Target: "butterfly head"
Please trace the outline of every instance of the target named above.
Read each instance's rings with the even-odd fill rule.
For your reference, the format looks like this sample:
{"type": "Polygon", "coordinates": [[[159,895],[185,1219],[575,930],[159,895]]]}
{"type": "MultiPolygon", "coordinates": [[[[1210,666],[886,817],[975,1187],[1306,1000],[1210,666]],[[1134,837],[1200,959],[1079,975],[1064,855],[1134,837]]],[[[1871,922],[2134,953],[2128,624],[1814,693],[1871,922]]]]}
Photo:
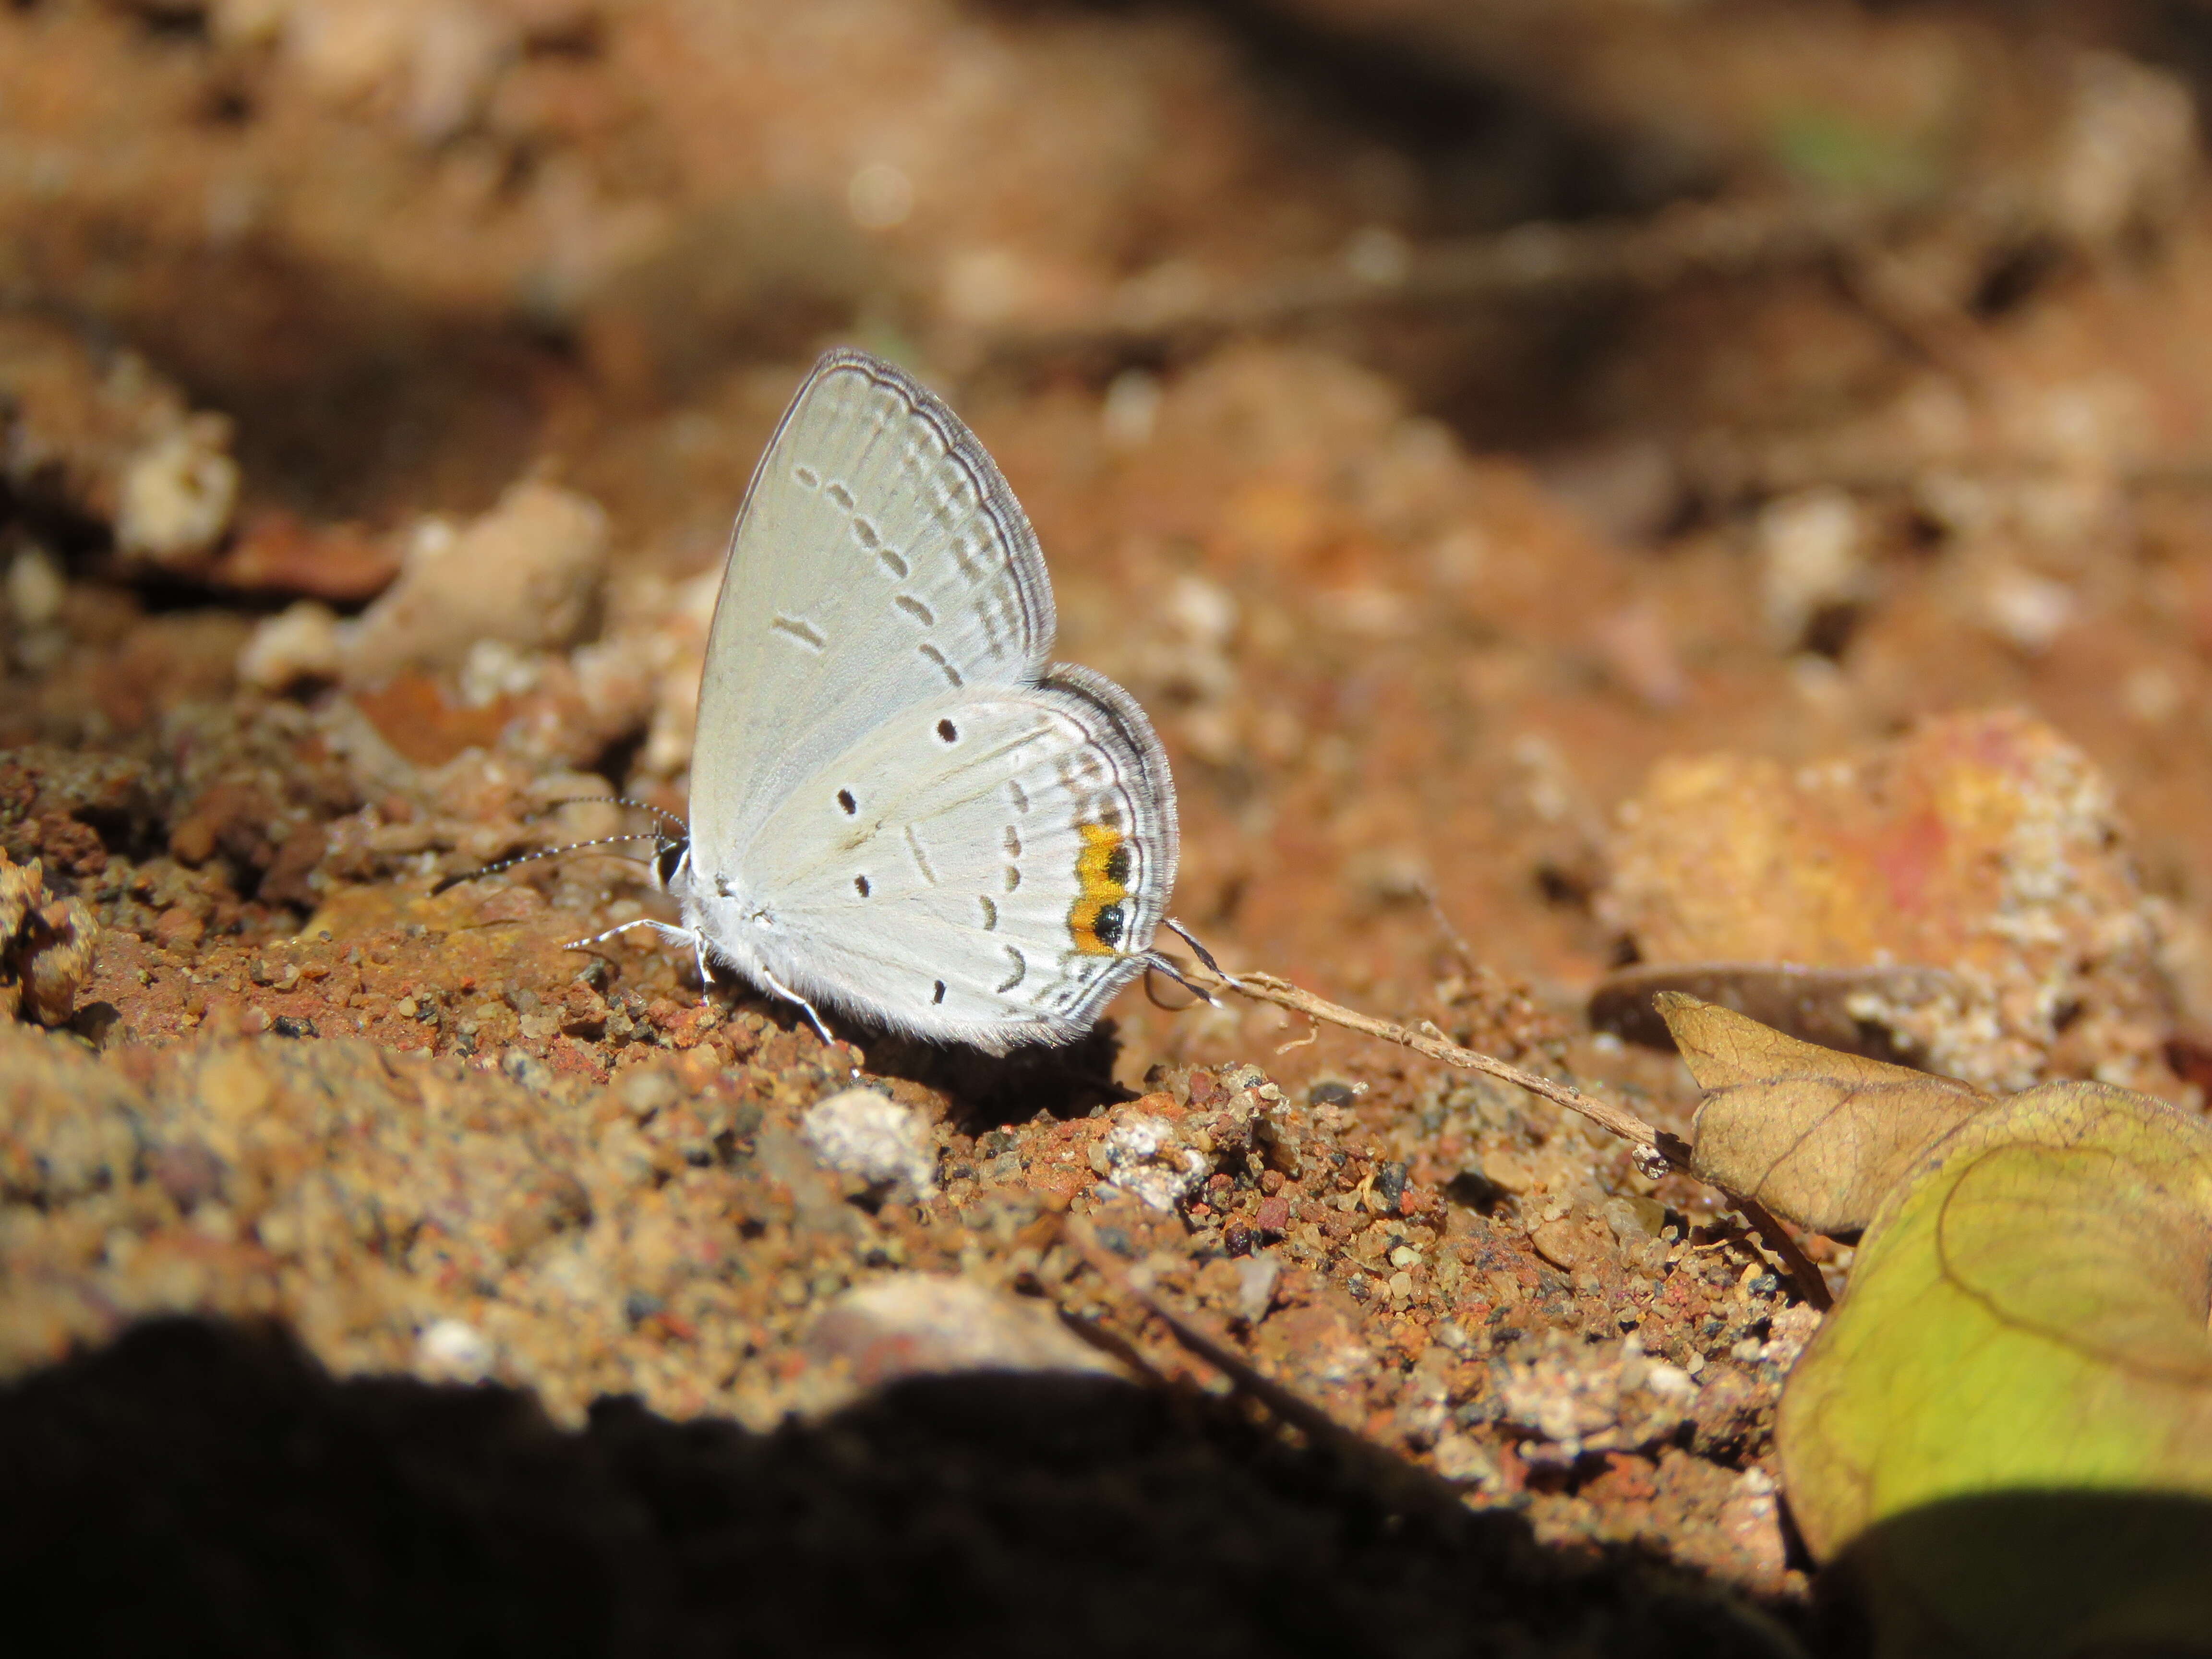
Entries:
{"type": "Polygon", "coordinates": [[[688,837],[663,834],[657,837],[652,861],[652,869],[655,884],[665,891],[674,891],[690,861],[690,848],[688,837]]]}

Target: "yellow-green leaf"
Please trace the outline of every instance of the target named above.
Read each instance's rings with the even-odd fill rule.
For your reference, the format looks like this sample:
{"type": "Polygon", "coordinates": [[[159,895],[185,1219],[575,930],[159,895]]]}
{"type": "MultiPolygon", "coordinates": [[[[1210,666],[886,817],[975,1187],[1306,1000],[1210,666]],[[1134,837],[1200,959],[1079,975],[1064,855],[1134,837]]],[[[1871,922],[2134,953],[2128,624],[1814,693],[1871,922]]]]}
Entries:
{"type": "Polygon", "coordinates": [[[1673,996],[1661,1009],[1707,1096],[1695,1128],[1698,1172],[1809,1224],[1864,1220],[1850,1286],[1788,1380],[1778,1418],[1778,1443],[1791,1514],[1813,1552],[1856,1583],[1881,1659],[1970,1654],[2010,1659],[2097,1653],[2212,1654],[2212,1125],[2146,1096],[2094,1083],[2055,1083],[2008,1099],[1796,1042],[1727,1011],[1673,996]]]}
{"type": "Polygon", "coordinates": [[[2062,1082],[1994,1104],[1929,1153],[1877,1215],[1856,1260],[1850,1291],[1793,1373],[1780,1410],[1779,1440],[1793,1512],[1814,1552],[1827,1554],[1870,1522],[1938,1499],[2006,1490],[2212,1492],[2212,1127],[2147,1096],[2096,1084],[2062,1082]]]}

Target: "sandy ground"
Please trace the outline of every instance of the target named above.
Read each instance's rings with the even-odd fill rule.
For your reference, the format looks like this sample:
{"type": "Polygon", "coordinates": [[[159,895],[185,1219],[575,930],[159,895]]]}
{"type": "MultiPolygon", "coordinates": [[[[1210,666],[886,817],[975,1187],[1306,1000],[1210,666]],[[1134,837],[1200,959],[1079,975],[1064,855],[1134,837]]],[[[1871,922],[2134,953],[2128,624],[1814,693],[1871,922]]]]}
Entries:
{"type": "MultiPolygon", "coordinates": [[[[2199,1108],[2212,1067],[2212,741],[2211,283],[2193,98],[2205,43],[2170,8],[1641,7],[1605,0],[1495,9],[1296,0],[1226,8],[464,0],[46,3],[0,16],[0,1462],[64,1517],[19,1563],[137,1547],[176,1562],[168,1616],[234,1651],[356,1627],[371,1646],[878,1648],[891,1639],[1136,1652],[1155,1638],[1492,1652],[1829,1650],[1770,1456],[1778,1387],[1820,1316],[1718,1196],[1539,1099],[1263,1005],[1134,988],[1085,1042],[995,1061],[837,1024],[834,1046],[744,985],[710,987],[644,929],[583,952],[578,937],[666,908],[636,865],[582,854],[432,893],[442,875],[643,823],[592,795],[684,807],[699,663],[730,516],[776,414],[823,345],[856,342],[925,374],[992,448],[1048,550],[1066,657],[1121,680],[1159,726],[1182,800],[1178,913],[1221,957],[1565,1079],[1684,1133],[1695,1089],[1621,1007],[1670,970],[1800,1028],[2000,1087],[2095,1075],[2199,1108]],[[1181,1314],[1333,1424],[1290,1427],[1177,1340],[1158,1310],[1181,1314]],[[1777,963],[1836,970],[1812,1004],[1759,1003],[1777,963]],[[457,1552],[434,1571],[392,1540],[420,1525],[457,1552]],[[331,1461],[270,1462],[280,1424],[331,1461]]],[[[1848,1285],[1849,1244],[1806,1239],[1833,1291],[1848,1285]]],[[[135,1648],[149,1629],[118,1611],[88,1644],[135,1648]]]]}

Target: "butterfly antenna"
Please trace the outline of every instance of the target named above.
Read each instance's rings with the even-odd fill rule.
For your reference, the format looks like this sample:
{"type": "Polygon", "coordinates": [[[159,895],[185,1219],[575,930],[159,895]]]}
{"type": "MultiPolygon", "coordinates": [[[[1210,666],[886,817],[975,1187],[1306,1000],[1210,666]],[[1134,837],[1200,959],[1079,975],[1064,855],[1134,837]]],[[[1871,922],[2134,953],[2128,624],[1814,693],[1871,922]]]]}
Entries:
{"type": "MultiPolygon", "coordinates": [[[[596,848],[658,837],[643,835],[629,835],[595,839],[532,852],[505,859],[471,871],[449,875],[440,879],[430,890],[430,896],[439,896],[455,886],[521,865],[596,848]]],[[[650,866],[647,860],[630,859],[626,861],[630,861],[650,866]]]]}
{"type": "Polygon", "coordinates": [[[1164,924],[1190,947],[1206,969],[1233,988],[1238,985],[1237,978],[1222,969],[1208,948],[1178,921],[1171,916],[1164,919],[1164,924]]]}
{"type": "Polygon", "coordinates": [[[674,838],[680,840],[688,836],[688,826],[681,816],[648,802],[630,798],[609,795],[605,796],[569,797],[549,803],[537,816],[543,816],[568,805],[582,804],[608,804],[631,808],[653,814],[660,820],[665,828],[672,828],[674,838]]]}

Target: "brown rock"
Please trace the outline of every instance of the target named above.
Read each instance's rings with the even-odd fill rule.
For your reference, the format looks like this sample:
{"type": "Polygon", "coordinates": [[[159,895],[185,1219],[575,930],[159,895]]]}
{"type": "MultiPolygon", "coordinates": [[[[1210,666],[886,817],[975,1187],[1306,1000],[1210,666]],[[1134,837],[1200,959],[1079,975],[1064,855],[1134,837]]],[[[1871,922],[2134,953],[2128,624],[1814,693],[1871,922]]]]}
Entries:
{"type": "Polygon", "coordinates": [[[98,926],[89,908],[76,896],[50,900],[46,894],[42,863],[36,859],[19,866],[0,853],[0,1019],[15,1015],[46,1026],[64,1024],[74,1012],[77,993],[91,973],[98,926]]]}
{"type": "Polygon", "coordinates": [[[968,1371],[1073,1372],[1121,1376],[1120,1369],[1062,1326],[1049,1307],[1017,1298],[951,1275],[904,1273],[850,1290],[822,1312],[805,1340],[805,1351],[817,1364],[842,1359],[861,1386],[872,1388],[905,1376],[968,1371]]]}
{"type": "Polygon", "coordinates": [[[1584,1229],[1571,1218],[1564,1217],[1540,1224],[1530,1231],[1530,1241],[1536,1252],[1553,1265],[1571,1272],[1590,1255],[1590,1242],[1584,1229]]]}
{"type": "Polygon", "coordinates": [[[588,618],[609,549],[606,518],[595,501],[552,485],[532,481],[512,487],[491,512],[459,529],[432,521],[418,529],[397,581],[365,612],[346,660],[346,678],[354,684],[379,684],[404,668],[456,667],[480,641],[491,641],[528,650],[572,643],[588,618]]]}
{"type": "Polygon", "coordinates": [[[1989,1088],[2021,1089],[2047,1075],[2096,1074],[2111,1082],[2134,1082],[2156,1063],[2166,995],[2156,963],[2163,925],[2139,885],[2110,787],[2084,754],[2049,727],[2021,714],[1997,711],[1931,719],[1902,740],[1791,772],[1772,760],[1725,755],[1662,762],[1623,817],[1601,907],[1648,963],[1789,963],[1846,969],[1917,963],[1948,971],[1911,989],[1921,1001],[1871,988],[1850,1001],[1852,1015],[1886,1026],[1929,1066],[1989,1088]]]}
{"type": "Polygon", "coordinates": [[[251,516],[210,572],[210,580],[220,586],[252,593],[293,595],[343,604],[358,604],[374,599],[392,583],[401,568],[400,555],[389,541],[350,525],[311,525],[283,510],[266,510],[251,516]]]}

